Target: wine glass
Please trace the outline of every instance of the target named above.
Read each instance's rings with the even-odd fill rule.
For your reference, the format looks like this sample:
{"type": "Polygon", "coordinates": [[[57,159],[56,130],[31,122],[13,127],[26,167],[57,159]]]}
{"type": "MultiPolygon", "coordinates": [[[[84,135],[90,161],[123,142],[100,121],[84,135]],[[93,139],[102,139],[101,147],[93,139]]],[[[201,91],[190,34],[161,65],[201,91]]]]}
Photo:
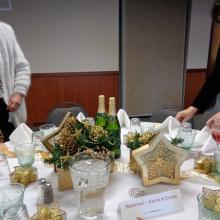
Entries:
{"type": "Polygon", "coordinates": [[[220,119],[213,121],[211,131],[213,139],[216,141],[217,145],[217,149],[214,156],[215,160],[215,167],[217,172],[220,173],[220,119]]]}

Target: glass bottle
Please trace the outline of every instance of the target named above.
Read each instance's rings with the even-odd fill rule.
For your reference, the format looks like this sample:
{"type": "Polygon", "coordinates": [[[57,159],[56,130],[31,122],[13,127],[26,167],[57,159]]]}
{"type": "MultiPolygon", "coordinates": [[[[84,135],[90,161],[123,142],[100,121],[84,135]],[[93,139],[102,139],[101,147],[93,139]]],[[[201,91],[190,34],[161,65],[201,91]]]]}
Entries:
{"type": "Polygon", "coordinates": [[[114,158],[119,158],[120,156],[120,147],[121,143],[120,136],[120,127],[116,112],[115,97],[110,97],[109,100],[109,105],[108,118],[106,126],[106,128],[105,128],[108,132],[110,141],[112,144],[112,153],[114,158]]]}
{"type": "Polygon", "coordinates": [[[105,127],[107,122],[107,113],[105,107],[105,96],[103,95],[99,95],[98,102],[98,108],[95,119],[95,124],[100,126],[105,127]]]}

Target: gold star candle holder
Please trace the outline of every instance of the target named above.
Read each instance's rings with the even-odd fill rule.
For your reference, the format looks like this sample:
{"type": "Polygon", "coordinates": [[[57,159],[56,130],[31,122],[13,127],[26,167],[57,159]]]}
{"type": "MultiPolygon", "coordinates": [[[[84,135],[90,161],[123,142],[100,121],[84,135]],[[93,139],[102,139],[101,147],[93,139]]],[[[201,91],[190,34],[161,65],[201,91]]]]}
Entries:
{"type": "Polygon", "coordinates": [[[180,183],[180,167],[183,162],[186,158],[188,153],[187,151],[173,145],[161,134],[158,134],[152,141],[149,145],[145,145],[137,149],[132,151],[132,154],[140,168],[140,170],[144,186],[152,185],[157,183],[161,183],[178,184],[180,183]]]}

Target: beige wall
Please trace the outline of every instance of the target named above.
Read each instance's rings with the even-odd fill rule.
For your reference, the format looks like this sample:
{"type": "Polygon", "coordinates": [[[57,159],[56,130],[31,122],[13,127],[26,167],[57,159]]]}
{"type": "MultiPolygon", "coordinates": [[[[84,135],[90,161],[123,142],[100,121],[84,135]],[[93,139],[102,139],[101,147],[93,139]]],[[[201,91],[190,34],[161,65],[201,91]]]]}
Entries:
{"type": "Polygon", "coordinates": [[[109,71],[118,70],[119,66],[118,61],[118,47],[118,0],[28,0],[11,0],[12,4],[12,11],[0,11],[0,20],[7,22],[12,25],[15,30],[18,40],[22,47],[28,60],[30,61],[33,73],[48,72],[72,72],[95,71],[109,71]]]}

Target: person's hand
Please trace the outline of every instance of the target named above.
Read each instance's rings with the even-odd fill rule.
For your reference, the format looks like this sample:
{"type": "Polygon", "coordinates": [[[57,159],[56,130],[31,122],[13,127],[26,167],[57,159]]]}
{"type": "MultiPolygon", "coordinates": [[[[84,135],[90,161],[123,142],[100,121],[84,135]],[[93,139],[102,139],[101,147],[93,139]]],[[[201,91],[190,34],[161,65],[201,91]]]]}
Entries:
{"type": "Polygon", "coordinates": [[[210,118],[208,120],[206,123],[207,126],[211,129],[213,124],[215,121],[220,120],[220,112],[218,112],[215,114],[210,118]]]}
{"type": "Polygon", "coordinates": [[[13,93],[10,97],[8,102],[8,106],[7,107],[8,111],[13,112],[17,110],[21,103],[23,98],[23,95],[19,93],[13,93]]]}
{"type": "Polygon", "coordinates": [[[179,114],[178,112],[175,118],[180,122],[185,121],[186,121],[190,120],[195,114],[198,110],[198,109],[192,106],[188,107],[188,108],[184,110],[179,112],[179,114]]]}

